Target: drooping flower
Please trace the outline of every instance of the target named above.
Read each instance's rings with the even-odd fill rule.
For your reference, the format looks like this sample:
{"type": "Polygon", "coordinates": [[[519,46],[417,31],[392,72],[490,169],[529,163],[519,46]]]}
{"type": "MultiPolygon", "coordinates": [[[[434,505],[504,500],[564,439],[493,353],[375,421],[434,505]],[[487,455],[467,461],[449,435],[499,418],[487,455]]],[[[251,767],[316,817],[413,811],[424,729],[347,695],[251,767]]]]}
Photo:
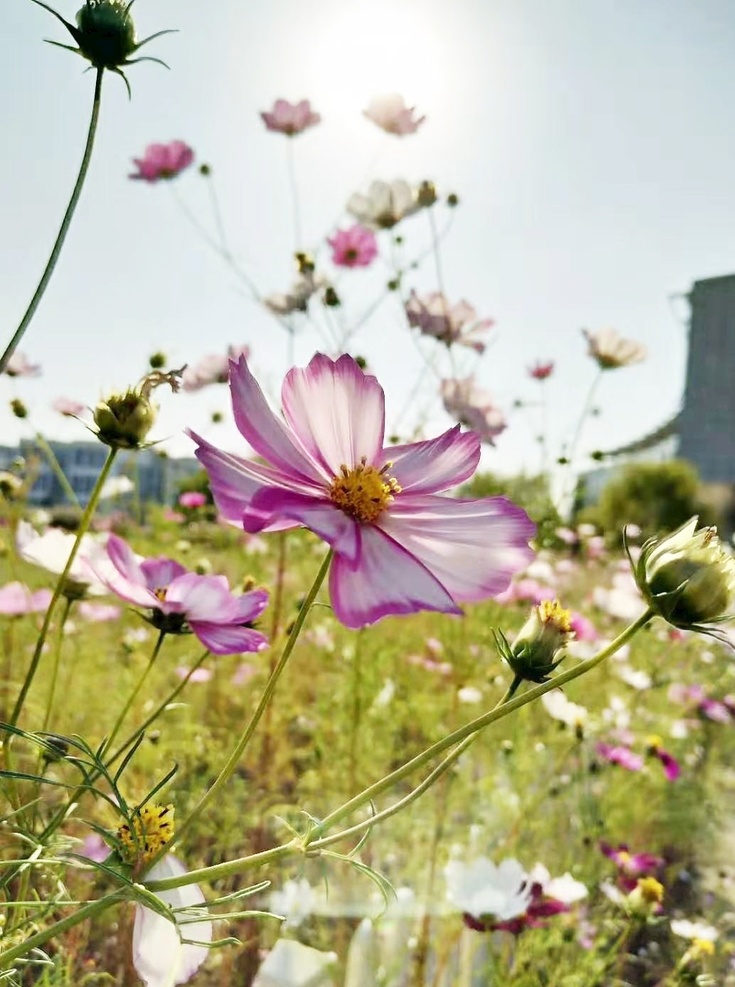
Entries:
{"type": "Polygon", "coordinates": [[[393,93],[381,96],[373,97],[370,101],[367,109],[363,111],[364,115],[387,133],[399,136],[414,134],[427,117],[415,117],[415,107],[408,107],[401,95],[393,93]]]}
{"type": "Polygon", "coordinates": [[[41,375],[41,366],[37,364],[32,364],[25,353],[19,351],[15,351],[8,360],[3,372],[8,376],[13,377],[34,377],[41,375]]]}
{"type": "Polygon", "coordinates": [[[601,370],[608,370],[630,365],[643,361],[648,356],[646,347],[635,341],[622,338],[615,329],[608,328],[596,332],[586,329],[581,330],[588,343],[588,353],[597,363],[601,370]]]}
{"type": "Polygon", "coordinates": [[[151,184],[164,180],[170,180],[174,178],[191,165],[194,160],[194,150],[181,140],[175,140],[167,144],[154,143],[147,146],[142,158],[133,158],[137,171],[127,176],[134,180],[141,180],[151,184]]]}
{"type": "Polygon", "coordinates": [[[413,290],[405,307],[406,314],[410,325],[420,329],[423,334],[437,339],[449,347],[454,344],[468,347],[482,355],[486,347],[483,337],[494,324],[494,319],[478,319],[476,309],[464,300],[452,305],[441,292],[433,292],[421,298],[413,290]]]}
{"type": "MultiPolygon", "coordinates": [[[[57,528],[48,528],[43,534],[39,534],[30,523],[23,520],[18,525],[16,536],[16,547],[21,558],[30,563],[41,567],[57,575],[63,572],[75,541],[76,536],[57,528]]],[[[90,562],[94,558],[97,567],[99,551],[103,550],[104,540],[85,533],[67,578],[64,594],[72,598],[77,598],[87,595],[104,595],[108,593],[108,589],[100,580],[90,562]]]]}
{"type": "MultiPolygon", "coordinates": [[[[133,966],[146,987],[174,987],[189,982],[208,956],[208,947],[200,944],[213,941],[213,923],[208,919],[178,924],[186,917],[186,912],[180,913],[179,909],[200,909],[205,903],[204,895],[197,884],[188,884],[174,889],[155,892],[156,896],[174,911],[174,921],[140,904],[136,905],[132,940],[133,966]]],[[[184,864],[172,854],[167,854],[145,873],[145,881],[156,881],[184,875],[186,871],[184,864]]]]}
{"type": "Polygon", "coordinates": [[[269,131],[278,132],[290,137],[297,135],[310,127],[317,125],[321,120],[321,115],[313,111],[309,100],[302,100],[293,104],[284,99],[277,99],[270,111],[261,112],[261,117],[269,131]]]}
{"type": "Polygon", "coordinates": [[[48,608],[52,594],[50,590],[44,589],[33,592],[25,585],[16,580],[0,587],[0,614],[7,616],[19,616],[31,613],[45,612],[48,608]]]}
{"type": "MultiPolygon", "coordinates": [[[[321,289],[327,287],[328,282],[323,275],[315,275],[313,271],[306,271],[299,274],[290,287],[285,293],[274,293],[265,297],[262,304],[275,315],[284,316],[299,312],[306,312],[311,298],[321,289]]],[[[231,359],[236,359],[236,353],[231,359]]]]}
{"type": "Polygon", "coordinates": [[[439,494],[470,477],[479,463],[479,437],[456,426],[431,441],[384,447],[385,397],[379,383],[346,354],[335,361],[318,353],[305,370],[293,368],[284,380],[282,400],[285,423],[271,411],[244,358],[232,365],[230,382],[236,426],[267,466],[225,453],[193,433],[197,457],[208,472],[216,505],[225,519],[241,523],[247,532],[274,531],[304,525],[328,542],[334,551],[330,574],[331,601],[337,617],[349,627],[361,627],[388,615],[430,610],[460,614],[458,603],[480,600],[501,592],[533,555],[527,543],[535,528],[524,511],[502,498],[467,500],[439,494]]]}
{"type": "Polygon", "coordinates": [[[151,610],[150,622],[158,629],[170,633],[194,633],[204,646],[214,653],[222,655],[263,650],[269,644],[264,635],[252,628],[251,624],[263,612],[269,596],[265,590],[254,590],[239,596],[232,595],[225,576],[204,576],[187,570],[176,561],[163,557],[139,560],[125,541],[112,533],[107,541],[107,554],[113,566],[98,570],[98,574],[110,591],[130,603],[151,610]]]}
{"type": "Polygon", "coordinates": [[[241,355],[250,356],[250,347],[246,344],[240,346],[229,345],[226,353],[205,355],[196,365],[187,366],[182,375],[181,382],[182,390],[189,392],[197,391],[209,385],[219,383],[227,383],[228,377],[230,360],[236,359],[241,355]]]}
{"type": "Polygon", "coordinates": [[[491,395],[486,391],[478,387],[473,376],[462,378],[446,379],[441,381],[441,394],[445,410],[461,424],[468,426],[478,433],[482,441],[494,446],[494,439],[506,429],[507,422],[503,413],[495,404],[491,395]]]}
{"type": "Polygon", "coordinates": [[[332,249],[332,261],[336,266],[352,268],[357,267],[366,267],[374,260],[378,252],[377,240],[374,232],[358,223],[344,230],[338,230],[327,241],[332,249]]]}
{"type": "Polygon", "coordinates": [[[70,417],[78,417],[83,414],[86,409],[84,405],[71,399],[64,397],[58,397],[52,404],[52,408],[63,416],[70,417]]]}
{"type": "Polygon", "coordinates": [[[528,367],[528,373],[531,378],[537,380],[542,381],[550,377],[554,370],[555,365],[554,361],[549,361],[545,362],[541,361],[536,361],[535,363],[528,367]]]}
{"type": "Polygon", "coordinates": [[[391,229],[403,219],[418,211],[422,206],[416,190],[404,180],[396,180],[390,183],[377,180],[372,182],[366,194],[354,193],[347,202],[346,210],[363,225],[374,230],[391,229]]]}

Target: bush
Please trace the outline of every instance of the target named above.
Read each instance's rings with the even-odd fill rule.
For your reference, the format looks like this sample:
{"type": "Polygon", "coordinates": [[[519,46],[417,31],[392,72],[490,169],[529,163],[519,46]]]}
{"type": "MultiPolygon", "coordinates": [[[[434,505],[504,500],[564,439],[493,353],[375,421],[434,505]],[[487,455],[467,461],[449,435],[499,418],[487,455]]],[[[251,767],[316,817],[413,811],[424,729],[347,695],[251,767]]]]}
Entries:
{"type": "Polygon", "coordinates": [[[644,537],[676,529],[694,515],[699,513],[702,523],[712,523],[712,510],[703,504],[700,498],[700,483],[696,468],[688,462],[681,460],[673,460],[663,463],[630,463],[605,486],[594,510],[595,519],[604,532],[620,541],[624,524],[637,524],[642,530],[644,537]]]}
{"type": "Polygon", "coordinates": [[[489,496],[504,496],[525,509],[537,526],[536,544],[540,547],[559,547],[555,531],[561,524],[561,519],[551,497],[548,480],[544,475],[528,476],[524,474],[510,477],[502,477],[490,472],[477,473],[468,483],[460,487],[460,495],[464,497],[479,498],[489,496]]]}

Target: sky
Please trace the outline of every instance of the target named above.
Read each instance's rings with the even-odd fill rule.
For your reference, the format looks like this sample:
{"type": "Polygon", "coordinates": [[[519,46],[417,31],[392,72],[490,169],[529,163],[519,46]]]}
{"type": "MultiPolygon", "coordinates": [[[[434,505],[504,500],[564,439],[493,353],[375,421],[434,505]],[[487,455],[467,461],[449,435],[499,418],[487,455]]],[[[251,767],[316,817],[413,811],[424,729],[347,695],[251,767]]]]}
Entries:
{"type": "MultiPolygon", "coordinates": [[[[287,335],[203,241],[183,211],[214,232],[208,187],[194,167],[167,186],[129,181],[132,162],[153,141],[185,140],[210,165],[230,249],[263,294],[286,289],[293,276],[294,226],[284,137],[266,132],[259,115],[279,97],[311,100],[323,122],[292,141],[303,242],[330,275],[325,236],[350,222],[343,205],[371,179],[433,180],[442,195],[454,191],[461,200],[440,248],[441,280],[450,301],[467,300],[495,323],[482,361],[458,360],[509,414],[509,426],[483,458],[485,467],[504,473],[539,469],[538,434],[547,428],[553,450],[571,435],[595,372],[579,329],[611,327],[649,347],[647,362],[605,374],[582,444],[586,450],[613,448],[653,430],[679,408],[686,362],[686,294],[695,280],[735,272],[735,128],[729,123],[735,99],[735,7],[730,0],[353,0],[272,0],[266,5],[233,0],[137,0],[134,10],[139,37],[176,27],[141,52],[165,59],[171,71],[147,62],[130,67],[131,102],[120,79],[106,74],[98,136],[87,183],[55,275],[20,349],[44,369],[39,379],[0,380],[0,404],[19,395],[32,412],[24,423],[6,413],[3,443],[40,429],[50,439],[88,438],[81,423],[55,415],[49,403],[61,394],[91,405],[106,393],[137,382],[157,349],[176,367],[233,344],[250,344],[254,371],[274,398],[288,364],[287,335]],[[361,115],[371,96],[398,91],[427,118],[417,134],[402,139],[385,135],[361,115]],[[538,358],[556,361],[547,390],[545,420],[526,367],[538,358]]],[[[0,156],[0,326],[9,340],[38,281],[73,185],[83,146],[95,77],[78,57],[42,42],[46,38],[67,43],[62,25],[28,0],[4,0],[0,6],[0,107],[6,152],[0,156]]],[[[408,413],[398,417],[434,345],[408,330],[395,295],[383,302],[353,341],[387,391],[388,427],[408,434],[420,419],[430,435],[451,424],[438,402],[436,372],[427,372],[408,413]]],[[[190,425],[230,450],[246,452],[231,420],[226,389],[218,386],[193,395],[160,394],[161,414],[154,435],[173,456],[192,453],[183,429],[190,425]],[[209,425],[213,410],[226,414],[223,425],[209,425]]],[[[379,294],[387,278],[388,237],[373,270],[340,273],[338,286],[348,324],[379,294]]],[[[419,214],[401,224],[405,257],[419,256],[431,244],[427,216],[419,214]]],[[[407,272],[404,287],[423,293],[439,287],[430,250],[418,270],[407,272]]],[[[295,334],[294,358],[301,366],[326,342],[308,325],[295,334]]],[[[57,0],[56,9],[71,21],[79,1],[57,0]]]]}

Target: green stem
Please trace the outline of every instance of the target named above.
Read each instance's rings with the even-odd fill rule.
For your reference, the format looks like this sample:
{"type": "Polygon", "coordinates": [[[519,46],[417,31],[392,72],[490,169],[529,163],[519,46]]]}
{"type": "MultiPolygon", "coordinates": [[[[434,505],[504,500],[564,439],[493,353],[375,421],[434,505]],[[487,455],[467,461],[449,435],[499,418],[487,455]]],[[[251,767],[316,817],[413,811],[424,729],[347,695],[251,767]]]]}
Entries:
{"type": "Polygon", "coordinates": [[[55,268],[77,205],[87,173],[93,148],[100,110],[103,70],[100,66],[96,73],[92,111],[81,166],[66,210],[49,258],[37,287],[27,309],[10,342],[0,358],[0,374],[4,371],[30,323],[44,294],[55,268]]]}
{"type": "Polygon", "coordinates": [[[35,676],[41,657],[53,614],[59,599],[64,591],[68,575],[71,570],[83,537],[89,527],[105,481],[110,472],[117,452],[116,448],[111,448],[80,520],[75,540],[64,568],[58,580],[45,616],[31,662],[11,716],[10,723],[16,725],[26,697],[35,676]]]}
{"type": "Polygon", "coordinates": [[[199,816],[205,807],[227,782],[234,772],[274,693],[278,680],[286,665],[295,645],[307,616],[315,600],[330,567],[333,554],[331,548],[327,553],[316,576],[313,584],[298,614],[278,662],[271,672],[258,705],[254,713],[218,776],[210,787],[202,796],[190,814],[181,825],[177,826],[177,842],[181,835],[199,816]]]}
{"type": "Polygon", "coordinates": [[[327,837],[321,837],[325,830],[363,806],[432,759],[474,735],[480,730],[512,713],[548,692],[565,684],[588,672],[618,650],[652,619],[654,612],[649,608],[597,655],[578,664],[566,671],[514,698],[504,698],[494,709],[457,729],[334,811],[311,830],[306,836],[262,853],[191,871],[183,876],[147,883],[148,889],[155,892],[202,881],[206,882],[240,873],[259,864],[271,863],[298,852],[316,852],[374,824],[375,816],[346,830],[327,837]]]}
{"type": "Polygon", "coordinates": [[[54,654],[54,660],[51,683],[49,693],[46,712],[43,720],[42,731],[46,731],[48,727],[53,707],[57,683],[64,632],[64,627],[69,615],[73,600],[69,598],[66,598],[58,631],[54,654]]]}
{"type": "Polygon", "coordinates": [[[111,747],[129,711],[139,694],[158,656],[167,632],[161,630],[159,634],[150,658],[145,668],[136,685],[129,696],[118,717],[107,741],[107,750],[111,747]]]}
{"type": "Polygon", "coordinates": [[[573,492],[570,488],[577,448],[581,437],[583,428],[592,410],[594,397],[602,378],[604,371],[600,368],[593,379],[581,410],[573,436],[564,456],[566,461],[558,508],[565,517],[571,516],[571,503],[568,510],[565,502],[568,496],[573,492]]]}
{"type": "Polygon", "coordinates": [[[49,465],[64,491],[70,503],[74,504],[77,508],[81,508],[78,498],[54,452],[52,447],[40,432],[36,432],[35,441],[46,457],[49,465]]]}

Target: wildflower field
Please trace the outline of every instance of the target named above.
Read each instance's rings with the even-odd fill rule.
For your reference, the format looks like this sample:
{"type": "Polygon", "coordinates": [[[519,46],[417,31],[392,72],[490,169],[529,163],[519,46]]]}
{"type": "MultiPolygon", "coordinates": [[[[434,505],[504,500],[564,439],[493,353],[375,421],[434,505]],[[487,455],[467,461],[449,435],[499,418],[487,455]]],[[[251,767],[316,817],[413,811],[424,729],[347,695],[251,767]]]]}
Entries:
{"type": "MultiPolygon", "coordinates": [[[[584,503],[584,472],[606,458],[588,439],[606,386],[649,358],[646,345],[613,329],[574,331],[589,370],[568,429],[551,429],[547,387],[558,366],[546,353],[524,353],[523,385],[535,394],[504,410],[483,384],[495,321],[451,290],[444,252],[461,196],[440,182],[368,177],[318,235],[306,229],[297,153],[323,120],[312,101],[279,99],[257,113],[264,140],[281,142],[290,225],[290,287],[267,293],[233,244],[214,169],[183,138],[150,144],[134,158],[127,186],[153,199],[167,185],[188,228],[276,336],[237,327],[227,341],[209,331],[167,353],[153,345],[139,355],[138,376],[92,396],[66,396],[34,346],[34,322],[50,283],[79,276],[57,266],[97,153],[104,81],[132,97],[140,60],[157,63],[165,29],[141,38],[124,0],[85,0],[73,20],[40,0],[26,6],[60,30],[53,42],[88,62],[92,104],[79,171],[44,269],[0,357],[8,430],[19,438],[0,472],[0,982],[19,987],[228,985],[264,987],[678,987],[735,984],[734,680],[735,559],[687,464],[656,464],[628,473],[594,507],[584,503]],[[534,433],[534,472],[502,477],[491,466],[514,412],[528,413],[534,433]],[[47,411],[79,446],[83,472],[70,470],[47,411]],[[207,192],[201,213],[178,189],[193,179],[207,192]],[[391,343],[370,331],[382,320],[391,327],[391,343]]],[[[431,123],[431,114],[390,92],[369,98],[359,122],[400,146],[431,123]]],[[[117,340],[107,334],[104,358],[83,363],[90,375],[110,372],[117,340]]]]}

